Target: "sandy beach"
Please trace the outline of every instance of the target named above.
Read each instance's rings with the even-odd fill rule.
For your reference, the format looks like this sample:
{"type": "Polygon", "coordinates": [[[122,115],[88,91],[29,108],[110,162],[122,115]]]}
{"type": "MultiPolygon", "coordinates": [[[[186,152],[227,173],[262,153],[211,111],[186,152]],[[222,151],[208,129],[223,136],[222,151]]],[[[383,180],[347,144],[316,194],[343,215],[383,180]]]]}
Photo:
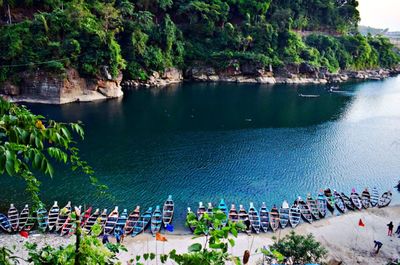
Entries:
{"type": "MultiPolygon", "coordinates": [[[[312,224],[303,224],[295,229],[296,233],[303,234],[312,233],[318,241],[328,249],[329,253],[327,261],[333,259],[344,262],[341,264],[386,264],[390,258],[400,257],[400,238],[387,236],[387,228],[386,224],[393,220],[396,229],[400,219],[400,206],[392,206],[387,208],[379,209],[375,208],[358,212],[349,212],[343,215],[332,217],[315,222],[312,224]],[[381,241],[383,246],[379,254],[375,256],[373,253],[373,240],[381,241]],[[359,227],[358,224],[360,217],[365,224],[365,227],[359,227]]],[[[136,255],[151,252],[159,254],[167,253],[174,248],[180,253],[186,251],[188,246],[196,242],[204,243],[205,238],[192,239],[192,235],[183,235],[165,234],[169,242],[157,242],[148,232],[135,238],[127,237],[124,243],[129,252],[120,253],[119,257],[123,264],[127,264],[129,260],[136,257],[136,255]]],[[[260,264],[262,257],[257,249],[270,245],[273,241],[272,236],[283,237],[292,230],[290,229],[279,230],[275,234],[269,233],[251,236],[240,234],[236,241],[236,245],[229,251],[236,256],[242,256],[245,250],[250,250],[252,254],[250,260],[250,264],[260,264]]],[[[27,239],[17,235],[0,234],[0,245],[15,249],[17,255],[26,258],[27,254],[23,247],[24,242],[36,242],[40,245],[49,244],[56,246],[66,244],[74,240],[74,236],[68,239],[52,234],[33,234],[27,239]]],[[[157,264],[149,262],[148,264],[157,264]]]]}

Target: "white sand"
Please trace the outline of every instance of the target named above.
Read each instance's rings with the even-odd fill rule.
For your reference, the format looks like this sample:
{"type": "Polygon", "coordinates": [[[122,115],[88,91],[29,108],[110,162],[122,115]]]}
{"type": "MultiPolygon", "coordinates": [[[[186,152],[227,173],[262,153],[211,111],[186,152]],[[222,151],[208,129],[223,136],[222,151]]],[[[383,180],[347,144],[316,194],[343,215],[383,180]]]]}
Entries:
{"type": "MultiPolygon", "coordinates": [[[[298,233],[303,234],[312,233],[329,251],[329,259],[333,257],[344,262],[342,264],[386,264],[390,258],[396,257],[400,257],[400,238],[387,236],[387,228],[386,224],[393,220],[396,229],[400,219],[400,206],[393,206],[382,209],[371,209],[360,212],[350,212],[342,216],[327,218],[311,224],[303,224],[294,230],[298,233]],[[383,244],[381,251],[377,256],[373,255],[373,240],[380,240],[383,244]],[[358,222],[361,217],[366,226],[364,227],[359,227],[358,222]]],[[[204,238],[200,238],[193,240],[191,235],[166,235],[168,242],[157,242],[150,234],[146,233],[135,238],[127,237],[124,243],[129,252],[120,253],[119,257],[125,264],[136,255],[151,252],[160,254],[167,253],[172,249],[176,249],[178,253],[186,252],[188,246],[195,242],[204,243],[204,238]]],[[[248,249],[253,253],[250,259],[250,264],[257,264],[262,258],[261,254],[256,254],[256,250],[272,243],[272,236],[282,237],[288,233],[291,229],[280,230],[275,234],[271,233],[249,236],[242,234],[236,239],[236,246],[229,251],[236,256],[242,256],[245,250],[248,249]]],[[[25,241],[36,242],[40,245],[46,244],[59,245],[74,241],[74,237],[68,239],[53,235],[33,235],[28,239],[24,239],[18,235],[12,235],[0,234],[0,246],[6,246],[10,248],[16,246],[17,255],[26,258],[27,253],[22,246],[25,241]]],[[[150,262],[147,264],[156,264],[150,262]]]]}

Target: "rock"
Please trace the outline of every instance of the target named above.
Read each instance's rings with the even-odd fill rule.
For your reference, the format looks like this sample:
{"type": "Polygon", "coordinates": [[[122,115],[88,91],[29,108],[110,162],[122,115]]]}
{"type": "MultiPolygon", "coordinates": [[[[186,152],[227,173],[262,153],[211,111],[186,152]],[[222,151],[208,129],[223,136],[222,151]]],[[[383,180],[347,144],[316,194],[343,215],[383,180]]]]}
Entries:
{"type": "Polygon", "coordinates": [[[0,93],[5,95],[12,96],[18,96],[20,94],[20,90],[18,86],[14,85],[9,82],[5,82],[3,85],[2,89],[1,87],[0,93]]]}
{"type": "Polygon", "coordinates": [[[314,75],[316,74],[318,70],[313,66],[308,63],[304,62],[299,65],[299,73],[301,74],[310,75],[314,75]]]}
{"type": "Polygon", "coordinates": [[[208,77],[208,81],[216,82],[220,80],[219,76],[217,75],[211,75],[209,76],[208,77]]]}
{"type": "Polygon", "coordinates": [[[183,80],[183,76],[182,71],[176,68],[172,67],[165,69],[165,70],[162,77],[164,79],[171,80],[177,82],[183,80]]]}
{"type": "Polygon", "coordinates": [[[242,74],[247,75],[255,76],[259,76],[263,75],[264,71],[263,67],[261,65],[254,63],[247,62],[240,65],[240,70],[242,74]]]}
{"type": "Polygon", "coordinates": [[[263,77],[257,77],[256,79],[258,83],[267,84],[274,84],[276,83],[276,79],[273,77],[265,76],[261,76],[263,77]]]}
{"type": "Polygon", "coordinates": [[[160,78],[160,74],[156,71],[153,71],[151,75],[153,77],[156,79],[160,78]]]}
{"type": "Polygon", "coordinates": [[[104,77],[108,80],[112,80],[112,76],[109,72],[108,70],[108,66],[102,66],[101,69],[103,77],[104,77]]]}
{"type": "Polygon", "coordinates": [[[327,265],[339,265],[343,264],[343,261],[337,258],[332,258],[328,261],[327,265]]]}

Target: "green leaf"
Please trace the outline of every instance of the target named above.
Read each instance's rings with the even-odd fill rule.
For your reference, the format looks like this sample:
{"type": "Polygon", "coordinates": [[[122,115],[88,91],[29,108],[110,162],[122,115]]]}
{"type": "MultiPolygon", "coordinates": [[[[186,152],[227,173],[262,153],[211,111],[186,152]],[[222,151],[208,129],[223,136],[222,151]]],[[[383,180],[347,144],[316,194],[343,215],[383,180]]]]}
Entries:
{"type": "Polygon", "coordinates": [[[150,260],[154,260],[156,256],[154,253],[150,253],[150,260]]]}
{"type": "Polygon", "coordinates": [[[232,248],[233,247],[235,246],[235,241],[232,239],[228,239],[229,242],[232,248]]]}
{"type": "Polygon", "coordinates": [[[232,227],[231,232],[234,237],[237,237],[238,236],[238,232],[235,227],[232,227]]]}
{"type": "Polygon", "coordinates": [[[197,252],[201,251],[202,247],[203,246],[199,243],[196,243],[192,244],[192,245],[188,247],[188,252],[197,252]]]}
{"type": "Polygon", "coordinates": [[[147,261],[149,258],[149,253],[147,253],[143,254],[144,261],[145,259],[147,261]]]}

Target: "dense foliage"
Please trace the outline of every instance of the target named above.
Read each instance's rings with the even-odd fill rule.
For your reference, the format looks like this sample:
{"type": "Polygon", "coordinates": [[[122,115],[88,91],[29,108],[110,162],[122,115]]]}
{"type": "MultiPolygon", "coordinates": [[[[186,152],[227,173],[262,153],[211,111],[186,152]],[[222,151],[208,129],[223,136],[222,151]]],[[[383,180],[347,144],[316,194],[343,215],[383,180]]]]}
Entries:
{"type": "Polygon", "coordinates": [[[146,79],[152,71],[163,71],[166,67],[176,66],[181,68],[195,64],[207,64],[222,68],[232,65],[236,66],[255,62],[260,68],[270,65],[277,66],[289,63],[309,62],[316,66],[324,66],[333,72],[342,69],[355,69],[379,67],[391,67],[400,61],[399,55],[388,41],[382,37],[363,37],[357,33],[357,25],[360,18],[357,10],[358,0],[178,0],[113,0],[109,1],[97,0],[84,1],[80,0],[16,0],[12,1],[0,0],[0,11],[3,15],[0,27],[0,82],[10,78],[13,73],[28,70],[44,69],[51,72],[63,72],[66,67],[76,67],[82,75],[93,76],[99,75],[104,65],[114,77],[122,70],[127,78],[146,79]],[[297,33],[304,30],[318,32],[322,34],[303,37],[297,33]]]}

